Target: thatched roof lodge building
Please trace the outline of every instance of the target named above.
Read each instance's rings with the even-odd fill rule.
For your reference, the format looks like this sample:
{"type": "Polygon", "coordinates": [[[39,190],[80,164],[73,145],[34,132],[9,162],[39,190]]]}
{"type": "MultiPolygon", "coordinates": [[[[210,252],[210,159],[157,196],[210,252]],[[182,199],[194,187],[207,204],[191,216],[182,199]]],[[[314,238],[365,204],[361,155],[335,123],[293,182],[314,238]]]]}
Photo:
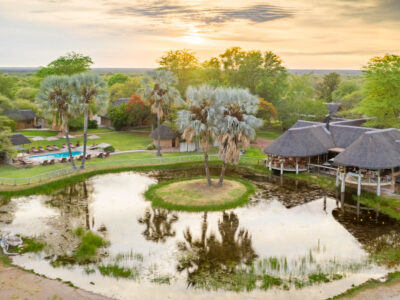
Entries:
{"type": "Polygon", "coordinates": [[[170,127],[165,125],[161,125],[155,129],[151,132],[150,136],[153,140],[154,145],[157,146],[158,138],[159,134],[160,136],[160,144],[161,148],[174,148],[179,147],[179,134],[170,127]]]}
{"type": "Polygon", "coordinates": [[[299,121],[280,137],[263,150],[268,156],[267,165],[270,170],[279,170],[281,174],[285,172],[302,172],[307,171],[314,166],[336,170],[337,186],[341,180],[343,192],[345,183],[357,184],[359,194],[362,186],[376,186],[377,195],[381,195],[381,186],[396,186],[396,177],[400,175],[400,130],[394,129],[379,129],[360,127],[366,120],[341,120],[329,123],[322,123],[303,121],[299,121]]]}

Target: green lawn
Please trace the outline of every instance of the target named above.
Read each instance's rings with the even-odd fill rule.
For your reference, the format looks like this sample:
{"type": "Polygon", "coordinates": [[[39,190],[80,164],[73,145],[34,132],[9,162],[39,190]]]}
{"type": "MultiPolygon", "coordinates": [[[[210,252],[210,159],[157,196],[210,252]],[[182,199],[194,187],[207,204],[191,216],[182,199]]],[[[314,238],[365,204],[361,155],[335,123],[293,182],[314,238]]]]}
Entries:
{"type": "MultiPolygon", "coordinates": [[[[148,145],[152,142],[152,140],[147,133],[118,132],[117,132],[110,132],[97,135],[101,138],[92,140],[88,139],[88,145],[94,143],[98,144],[103,143],[107,143],[112,145],[117,150],[123,151],[126,150],[142,150],[146,149],[148,145]]],[[[30,144],[25,145],[25,148],[38,147],[40,146],[45,147],[48,145],[56,145],[60,147],[67,142],[65,138],[61,138],[55,141],[40,140],[42,141],[34,141],[30,144]]],[[[81,136],[70,138],[71,143],[75,144],[79,142],[81,146],[83,142],[83,137],[81,136]]],[[[93,132],[90,133],[93,134],[93,132]]]]}
{"type": "Polygon", "coordinates": [[[242,156],[245,157],[258,157],[256,158],[262,157],[266,157],[266,154],[263,153],[260,148],[252,146],[247,149],[246,148],[246,153],[242,156]]]}
{"type": "MultiPolygon", "coordinates": [[[[113,130],[108,128],[98,128],[94,129],[88,129],[88,134],[92,134],[105,133],[113,132],[113,130]]],[[[71,132],[72,135],[83,135],[83,130],[81,130],[77,131],[71,132]]]]}
{"type": "Polygon", "coordinates": [[[28,137],[31,136],[37,136],[48,137],[55,136],[59,133],[57,131],[47,130],[19,130],[21,131],[16,131],[16,133],[20,133],[28,137]]]}
{"type": "Polygon", "coordinates": [[[257,137],[269,140],[274,140],[278,138],[283,133],[282,131],[272,130],[267,130],[261,129],[263,130],[257,130],[256,133],[257,137]]]}
{"type": "MultiPolygon", "coordinates": [[[[40,166],[40,165],[27,168],[18,168],[13,166],[7,165],[0,165],[0,177],[13,178],[18,178],[29,177],[60,169],[65,168],[71,165],[66,163],[62,164],[58,163],[59,164],[44,166],[40,166]]],[[[157,158],[156,153],[146,152],[140,152],[138,153],[131,153],[115,155],[109,157],[105,159],[95,158],[88,161],[87,160],[87,164],[102,162],[110,162],[122,160],[136,159],[149,158],[157,158]]],[[[202,155],[202,153],[165,153],[162,157],[169,157],[189,155],[202,155]]],[[[76,164],[79,165],[81,161],[76,161],[76,164]]]]}

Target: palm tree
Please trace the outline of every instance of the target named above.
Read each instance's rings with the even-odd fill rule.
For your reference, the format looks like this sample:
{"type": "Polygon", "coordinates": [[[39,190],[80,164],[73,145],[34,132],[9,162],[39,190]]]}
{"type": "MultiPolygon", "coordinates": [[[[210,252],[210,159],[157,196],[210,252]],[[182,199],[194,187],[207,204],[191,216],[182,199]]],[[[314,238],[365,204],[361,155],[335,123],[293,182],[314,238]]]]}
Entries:
{"type": "Polygon", "coordinates": [[[144,86],[144,88],[139,89],[138,92],[144,99],[148,101],[151,107],[151,111],[157,115],[158,136],[157,149],[157,156],[161,156],[160,147],[160,121],[164,114],[163,109],[163,105],[179,104],[181,102],[181,98],[178,90],[173,86],[177,84],[177,80],[171,71],[163,70],[157,70],[150,73],[148,77],[145,77],[142,83],[144,86]]]}
{"type": "Polygon", "coordinates": [[[81,166],[80,168],[83,169],[85,164],[86,153],[87,145],[87,141],[88,121],[90,105],[95,100],[97,107],[104,110],[106,107],[107,95],[106,84],[102,78],[97,74],[87,73],[75,74],[71,79],[74,90],[73,91],[73,100],[74,104],[78,107],[83,107],[84,115],[84,122],[83,155],[81,166]]]}
{"type": "Polygon", "coordinates": [[[229,89],[218,89],[217,96],[218,107],[223,107],[223,117],[219,119],[217,140],[219,143],[219,157],[223,162],[220,177],[218,184],[220,187],[222,185],[225,173],[226,165],[228,163],[232,163],[237,164],[240,158],[240,146],[248,147],[250,142],[256,136],[255,128],[262,126],[262,121],[254,116],[257,112],[259,99],[247,90],[241,89],[227,88],[229,89]]]}
{"type": "Polygon", "coordinates": [[[69,155],[72,167],[76,169],[73,159],[71,149],[68,130],[68,120],[69,116],[76,113],[74,106],[72,104],[72,97],[73,89],[71,83],[70,77],[66,76],[47,76],[41,84],[41,88],[37,96],[38,101],[40,106],[46,114],[53,115],[59,115],[62,121],[63,126],[68,147],[69,155]]]}
{"type": "Polygon", "coordinates": [[[216,100],[216,89],[206,85],[204,85],[197,88],[193,87],[189,87],[186,92],[187,100],[185,104],[185,109],[178,111],[177,125],[179,130],[183,132],[182,137],[189,143],[195,138],[199,140],[204,154],[204,162],[206,175],[209,187],[212,185],[208,163],[208,158],[209,144],[218,131],[217,125],[219,124],[218,120],[224,107],[218,107],[216,100]]]}

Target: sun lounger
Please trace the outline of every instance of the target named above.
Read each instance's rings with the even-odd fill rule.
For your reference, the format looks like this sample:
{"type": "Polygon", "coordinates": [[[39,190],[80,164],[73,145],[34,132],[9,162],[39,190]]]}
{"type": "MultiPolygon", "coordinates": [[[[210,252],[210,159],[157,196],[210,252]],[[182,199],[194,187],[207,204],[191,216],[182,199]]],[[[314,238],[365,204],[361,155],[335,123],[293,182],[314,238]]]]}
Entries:
{"type": "Polygon", "coordinates": [[[63,157],[60,161],[60,163],[66,163],[67,162],[67,158],[63,157]]]}
{"type": "Polygon", "coordinates": [[[91,154],[89,154],[86,156],[86,160],[90,160],[91,158],[91,154]]]}
{"type": "Polygon", "coordinates": [[[44,152],[44,148],[41,146],[39,146],[38,149],[39,152],[44,152]]]}
{"type": "Polygon", "coordinates": [[[55,151],[59,151],[61,149],[54,144],[53,147],[54,152],[55,151]]]}
{"type": "Polygon", "coordinates": [[[45,161],[42,161],[41,165],[44,166],[44,165],[48,165],[48,160],[43,160],[45,161]]]}
{"type": "Polygon", "coordinates": [[[77,147],[75,145],[71,144],[70,147],[71,145],[71,149],[75,149],[77,147]]]}
{"type": "Polygon", "coordinates": [[[50,165],[54,165],[55,163],[55,159],[51,159],[49,163],[50,165]]]}
{"type": "Polygon", "coordinates": [[[34,147],[32,147],[32,152],[35,153],[39,153],[40,151],[34,147]]]}
{"type": "Polygon", "coordinates": [[[103,158],[104,156],[102,152],[98,154],[97,157],[98,158],[103,158]]]}
{"type": "Polygon", "coordinates": [[[46,150],[51,152],[52,150],[53,152],[53,148],[48,145],[46,148],[46,150]]]}
{"type": "Polygon", "coordinates": [[[80,155],[78,158],[78,160],[82,160],[83,159],[83,155],[80,155]]]}
{"type": "Polygon", "coordinates": [[[64,149],[67,147],[66,144],[63,144],[62,147],[64,149]]]}
{"type": "Polygon", "coordinates": [[[110,156],[110,152],[106,152],[104,156],[105,158],[110,156]]]}

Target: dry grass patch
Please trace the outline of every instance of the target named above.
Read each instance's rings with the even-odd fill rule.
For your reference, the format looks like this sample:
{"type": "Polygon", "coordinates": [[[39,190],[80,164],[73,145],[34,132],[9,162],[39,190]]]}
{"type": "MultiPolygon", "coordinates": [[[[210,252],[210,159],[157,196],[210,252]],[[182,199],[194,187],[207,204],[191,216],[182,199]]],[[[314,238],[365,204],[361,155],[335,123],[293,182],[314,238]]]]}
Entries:
{"type": "Polygon", "coordinates": [[[215,205],[223,204],[234,201],[246,192],[246,186],[239,182],[230,180],[225,180],[222,187],[214,186],[209,187],[205,179],[197,179],[195,180],[176,182],[158,189],[155,193],[159,196],[166,202],[173,204],[194,206],[215,205]]]}
{"type": "Polygon", "coordinates": [[[147,199],[152,200],[154,206],[173,209],[192,211],[217,210],[232,208],[243,204],[248,201],[249,196],[255,192],[255,187],[252,183],[239,179],[227,178],[221,187],[214,185],[209,187],[205,178],[195,178],[187,180],[174,180],[166,182],[162,182],[149,188],[145,195],[147,199]]]}

